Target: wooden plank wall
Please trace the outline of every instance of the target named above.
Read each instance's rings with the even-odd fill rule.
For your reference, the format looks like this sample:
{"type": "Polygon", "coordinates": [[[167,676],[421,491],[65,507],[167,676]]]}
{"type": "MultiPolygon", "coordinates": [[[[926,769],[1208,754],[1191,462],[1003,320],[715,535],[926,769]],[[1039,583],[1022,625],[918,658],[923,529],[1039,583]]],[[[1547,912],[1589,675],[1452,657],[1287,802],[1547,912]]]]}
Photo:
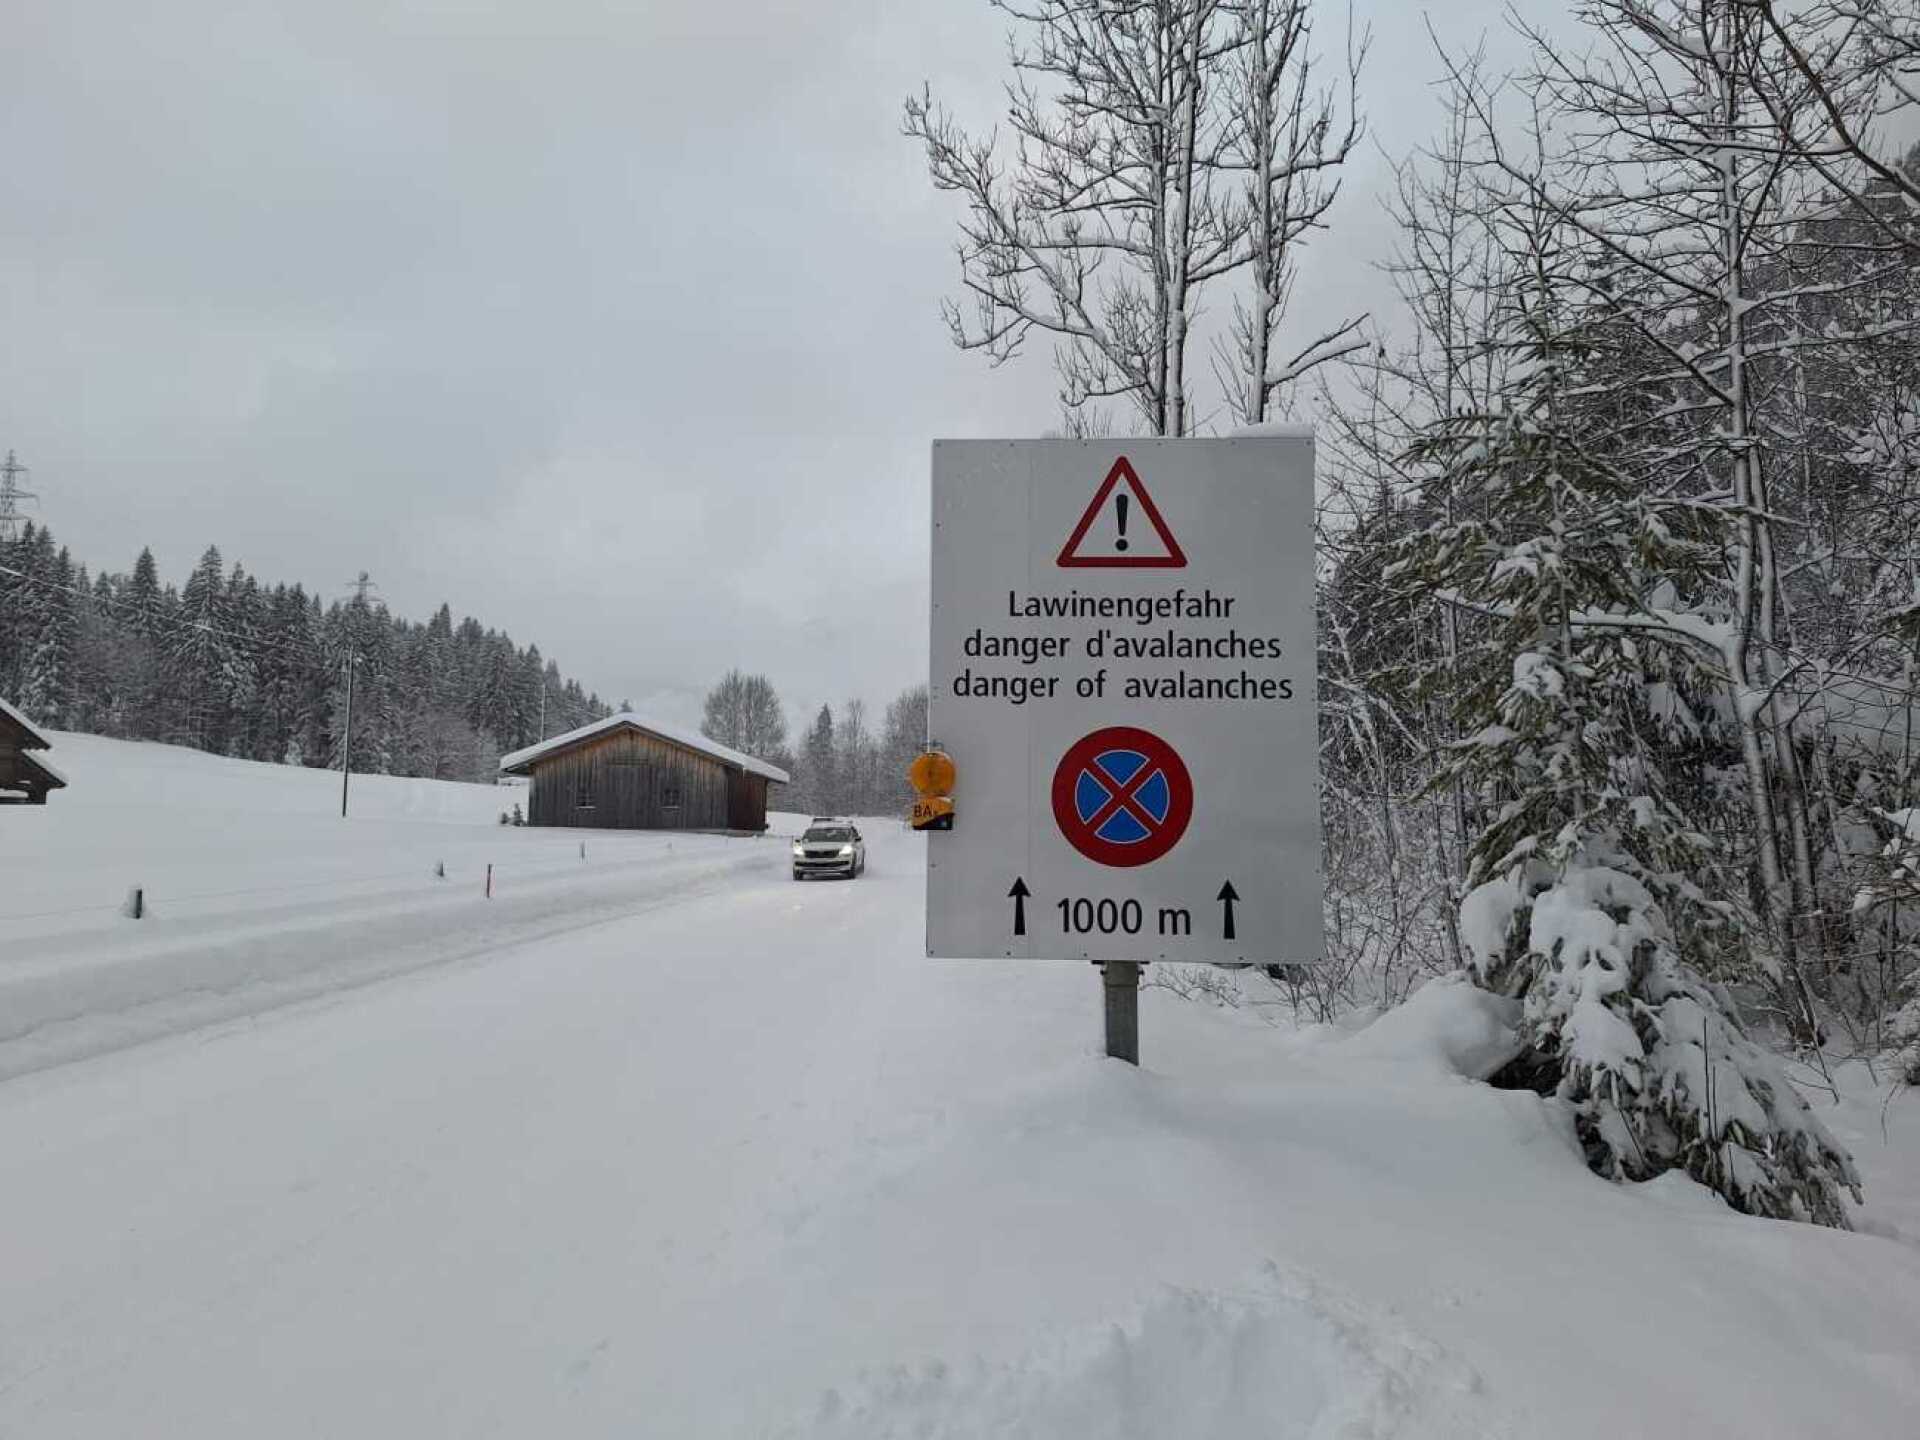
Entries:
{"type": "Polygon", "coordinates": [[[4,714],[0,712],[0,776],[13,777],[18,771],[18,757],[25,748],[26,733],[4,714]]]}
{"type": "Polygon", "coordinates": [[[2,715],[0,715],[0,787],[27,789],[27,773],[21,758],[23,752],[18,742],[25,736],[2,715]]]}
{"type": "Polygon", "coordinates": [[[622,729],[538,762],[533,771],[528,820],[535,825],[643,829],[723,829],[731,826],[729,773],[720,762],[652,736],[622,729]],[[577,805],[582,777],[589,779],[593,803],[589,809],[577,805]],[[670,807],[665,803],[669,790],[678,788],[678,806],[670,807]]]}
{"type": "MultiPolygon", "coordinates": [[[[0,791],[17,792],[25,795],[25,804],[45,804],[47,796],[52,788],[44,774],[27,763],[20,751],[10,754],[0,754],[0,791]]],[[[8,798],[0,803],[19,803],[8,798]]]]}
{"type": "Polygon", "coordinates": [[[729,772],[730,794],[730,828],[751,831],[763,831],[766,827],[766,816],[769,782],[765,777],[741,772],[729,772]]]}

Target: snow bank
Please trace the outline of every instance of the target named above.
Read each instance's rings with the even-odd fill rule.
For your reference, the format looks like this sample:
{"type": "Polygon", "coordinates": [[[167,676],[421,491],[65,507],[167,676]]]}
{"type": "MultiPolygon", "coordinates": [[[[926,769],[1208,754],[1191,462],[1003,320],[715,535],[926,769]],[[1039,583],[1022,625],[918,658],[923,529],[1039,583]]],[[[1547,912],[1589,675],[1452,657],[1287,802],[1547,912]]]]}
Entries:
{"type": "Polygon", "coordinates": [[[1235,1294],[1169,1288],[1137,1305],[1125,1319],[1047,1340],[1036,1352],[1011,1362],[932,1363],[875,1374],[824,1395],[814,1420],[781,1431],[790,1440],[871,1440],[878,1436],[911,1436],[934,1440],[1005,1440],[1009,1437],[1209,1437],[1213,1440],[1334,1440],[1402,1434],[1484,1440],[1489,1417],[1471,1400],[1477,1379],[1433,1346],[1324,1293],[1324,1288],[1267,1264],[1254,1284],[1235,1294]]]}
{"type": "Polygon", "coordinates": [[[1523,1041],[1518,1029],[1521,1003],[1483,991],[1463,976],[1441,976],[1428,981],[1402,1005],[1386,1012],[1339,1047],[1348,1057],[1381,1059],[1476,1080],[1487,1079],[1521,1052],[1523,1041]]]}
{"type": "MultiPolygon", "coordinates": [[[[185,747],[110,739],[94,735],[54,732],[51,738],[71,786],[46,807],[55,817],[74,810],[170,811],[185,824],[198,814],[339,817],[340,772],[233,759],[185,747]]],[[[349,785],[353,819],[414,819],[466,823],[494,822],[519,794],[505,787],[355,773],[349,785]]]]}

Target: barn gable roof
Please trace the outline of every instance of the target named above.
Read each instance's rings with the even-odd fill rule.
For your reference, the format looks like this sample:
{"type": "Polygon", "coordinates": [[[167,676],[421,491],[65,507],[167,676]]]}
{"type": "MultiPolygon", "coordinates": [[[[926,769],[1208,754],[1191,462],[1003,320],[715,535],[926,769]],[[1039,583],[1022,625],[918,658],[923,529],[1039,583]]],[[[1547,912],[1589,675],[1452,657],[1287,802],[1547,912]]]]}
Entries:
{"type": "Polygon", "coordinates": [[[41,749],[51,748],[52,742],[29,721],[22,713],[3,698],[0,698],[0,720],[10,721],[24,733],[22,748],[41,749]]]}
{"type": "Polygon", "coordinates": [[[499,764],[500,773],[524,774],[535,761],[616,730],[627,729],[645,733],[709,757],[729,767],[763,777],[774,783],[791,783],[786,771],[714,741],[698,732],[643,719],[629,712],[622,712],[501,757],[499,764]]]}
{"type": "Polygon", "coordinates": [[[22,753],[19,758],[23,765],[41,773],[48,788],[65,788],[68,784],[66,777],[48,761],[40,756],[22,753]]]}

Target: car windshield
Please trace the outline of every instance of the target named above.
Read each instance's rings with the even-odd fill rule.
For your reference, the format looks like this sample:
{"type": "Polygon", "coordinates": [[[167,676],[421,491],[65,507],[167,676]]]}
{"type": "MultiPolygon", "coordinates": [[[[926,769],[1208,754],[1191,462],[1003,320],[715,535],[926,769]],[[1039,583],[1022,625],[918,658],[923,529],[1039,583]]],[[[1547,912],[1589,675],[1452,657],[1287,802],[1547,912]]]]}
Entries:
{"type": "Polygon", "coordinates": [[[852,831],[845,827],[817,827],[808,830],[803,837],[805,842],[818,843],[849,843],[853,837],[852,831]]]}

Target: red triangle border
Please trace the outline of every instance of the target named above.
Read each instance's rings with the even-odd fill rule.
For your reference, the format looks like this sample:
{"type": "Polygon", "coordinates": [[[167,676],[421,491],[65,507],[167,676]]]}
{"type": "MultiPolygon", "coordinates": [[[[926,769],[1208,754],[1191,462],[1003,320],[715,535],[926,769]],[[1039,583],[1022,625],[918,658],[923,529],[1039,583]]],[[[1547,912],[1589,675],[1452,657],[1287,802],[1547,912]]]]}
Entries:
{"type": "Polygon", "coordinates": [[[1127,457],[1123,455],[1117,459],[1057,557],[1056,565],[1061,568],[1184,568],[1187,564],[1187,558],[1127,457]],[[1081,556],[1076,552],[1109,497],[1123,477],[1168,553],[1164,556],[1081,556]]]}

